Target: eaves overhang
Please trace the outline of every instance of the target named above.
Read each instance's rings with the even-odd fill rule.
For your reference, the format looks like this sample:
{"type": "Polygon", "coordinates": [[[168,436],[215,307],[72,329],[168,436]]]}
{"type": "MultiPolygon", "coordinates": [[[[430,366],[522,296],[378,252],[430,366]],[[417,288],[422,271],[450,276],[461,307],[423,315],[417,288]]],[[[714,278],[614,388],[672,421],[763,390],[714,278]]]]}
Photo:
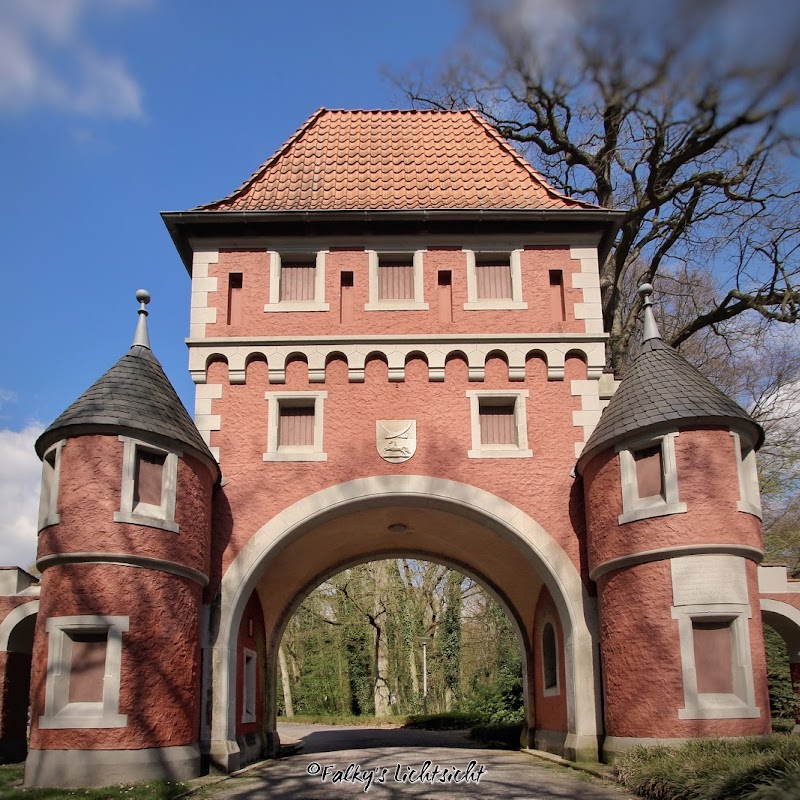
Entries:
{"type": "Polygon", "coordinates": [[[532,224],[545,229],[569,232],[584,232],[591,231],[599,233],[599,255],[601,264],[611,247],[625,212],[602,209],[423,209],[400,210],[360,209],[310,211],[298,209],[274,211],[265,210],[249,211],[194,211],[162,212],[161,216],[187,270],[191,275],[192,259],[191,238],[234,237],[268,235],[281,227],[283,233],[288,225],[300,232],[304,229],[319,229],[328,226],[340,232],[341,226],[363,227],[368,226],[420,225],[434,228],[463,223],[500,228],[532,224]]]}

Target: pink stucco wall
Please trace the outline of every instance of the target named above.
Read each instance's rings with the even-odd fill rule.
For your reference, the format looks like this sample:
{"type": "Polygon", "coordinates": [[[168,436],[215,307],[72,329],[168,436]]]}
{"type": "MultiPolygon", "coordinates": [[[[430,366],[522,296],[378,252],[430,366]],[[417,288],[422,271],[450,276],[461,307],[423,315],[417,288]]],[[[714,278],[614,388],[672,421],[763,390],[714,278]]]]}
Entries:
{"type": "Polygon", "coordinates": [[[554,602],[547,587],[542,587],[537,602],[534,620],[533,653],[535,691],[534,692],[534,707],[536,728],[551,731],[567,731],[566,674],[564,652],[564,639],[562,625],[554,602]],[[542,662],[542,630],[546,621],[554,622],[558,657],[558,680],[560,691],[558,695],[544,696],[544,680],[542,662]]]}
{"type": "Polygon", "coordinates": [[[580,333],[584,331],[584,321],[574,319],[573,305],[584,301],[582,290],[572,288],[571,274],[581,270],[580,261],[571,259],[567,246],[528,247],[521,255],[523,300],[528,303],[528,310],[486,311],[465,311],[462,306],[467,302],[466,257],[460,248],[436,248],[426,251],[424,258],[424,300],[430,304],[430,311],[364,311],[364,305],[369,301],[368,256],[364,250],[352,249],[333,250],[326,255],[326,282],[325,299],[330,305],[330,312],[264,313],[264,305],[269,302],[270,265],[267,250],[220,251],[218,264],[210,264],[208,276],[219,278],[217,291],[209,294],[209,306],[217,308],[217,322],[206,326],[206,336],[259,336],[316,335],[418,333],[530,333],[559,331],[580,333]],[[549,270],[563,270],[567,321],[555,324],[551,321],[549,278],[549,270]],[[437,282],[439,270],[452,272],[453,323],[440,321],[437,307],[438,289],[437,282]],[[243,273],[241,323],[229,325],[227,317],[229,273],[243,273]],[[352,322],[345,327],[340,322],[340,272],[353,272],[354,314],[352,322]]]}
{"type": "Polygon", "coordinates": [[[263,728],[264,718],[265,635],[263,614],[260,601],[255,591],[249,599],[244,611],[238,634],[237,645],[236,688],[236,730],[237,736],[258,732],[263,728]],[[242,722],[244,691],[244,647],[257,654],[256,711],[256,721],[248,723],[242,722]],[[252,619],[253,635],[249,632],[252,619]]]}
{"type": "Polygon", "coordinates": [[[619,525],[618,518],[622,511],[621,475],[618,455],[611,449],[593,459],[584,470],[584,478],[589,536],[587,545],[590,570],[612,559],[654,549],[696,544],[740,544],[763,549],[760,519],[750,514],[738,511],[739,489],[733,440],[726,428],[698,429],[682,429],[675,441],[679,499],[687,505],[687,512],[663,517],[642,520],[619,525]]]}
{"type": "Polygon", "coordinates": [[[112,564],[76,564],[50,568],[44,573],[41,604],[36,629],[31,687],[31,749],[133,749],[191,744],[199,740],[200,655],[199,637],[201,589],[197,583],[167,573],[112,564]],[[40,730],[38,719],[44,708],[48,639],[44,627],[49,617],[96,614],[129,617],[129,631],[122,636],[122,662],[119,713],[128,715],[127,728],[40,730]]]}
{"type": "Polygon", "coordinates": [[[749,623],[749,633],[756,705],[761,711],[760,718],[751,719],[679,720],[677,711],[684,706],[684,698],[678,622],[671,617],[672,591],[670,563],[665,560],[622,569],[602,576],[598,582],[605,723],[607,736],[674,738],[698,736],[735,736],[763,734],[770,730],[770,720],[761,617],[758,611],[757,568],[753,562],[746,561],[749,600],[754,613],[749,623]]]}
{"type": "Polygon", "coordinates": [[[114,512],[120,511],[123,453],[123,443],[114,435],[92,435],[68,439],[62,451],[58,505],[60,523],[46,528],[40,533],[37,558],[60,553],[93,552],[124,553],[173,561],[208,574],[212,491],[213,478],[206,466],[188,454],[179,459],[175,519],[181,528],[177,534],[160,529],[114,522],[114,512]]]}
{"type": "MultiPolygon", "coordinates": [[[[214,401],[211,413],[221,415],[221,429],[212,433],[211,444],[220,448],[220,463],[227,482],[215,498],[212,570],[224,569],[260,527],[285,508],[316,491],[348,480],[377,475],[430,475],[480,487],[524,509],[558,541],[580,570],[580,540],[583,530],[582,500],[570,472],[575,462],[574,444],[582,438],[582,428],[572,425],[572,412],[580,408],[580,398],[570,395],[570,380],[585,377],[586,367],[579,358],[567,359],[565,381],[548,381],[545,366],[538,357],[529,358],[526,382],[509,382],[506,363],[498,357],[488,360],[485,382],[469,382],[465,361],[455,358],[447,364],[445,382],[429,383],[425,361],[416,358],[409,361],[404,383],[389,383],[385,362],[378,359],[368,362],[364,384],[348,382],[346,363],[337,359],[328,364],[325,384],[309,384],[305,362],[290,362],[285,385],[269,385],[264,361],[250,362],[245,385],[228,385],[226,364],[211,363],[207,382],[223,384],[222,398],[214,401]],[[325,391],[323,447],[329,458],[324,462],[264,463],[263,454],[267,449],[267,403],[264,392],[273,391],[325,391]],[[534,457],[515,459],[467,459],[467,452],[472,446],[468,389],[528,389],[527,410],[528,442],[534,457]],[[409,461],[395,464],[385,462],[376,451],[375,419],[417,419],[417,452],[409,461]]],[[[212,596],[221,574],[214,571],[208,596],[212,596]]]]}

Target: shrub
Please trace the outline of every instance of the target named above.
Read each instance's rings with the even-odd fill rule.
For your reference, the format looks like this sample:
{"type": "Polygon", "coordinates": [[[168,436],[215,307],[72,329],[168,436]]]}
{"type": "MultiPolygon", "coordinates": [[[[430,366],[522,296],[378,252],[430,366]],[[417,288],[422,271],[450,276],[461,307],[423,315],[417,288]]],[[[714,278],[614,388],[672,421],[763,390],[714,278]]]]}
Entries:
{"type": "Polygon", "coordinates": [[[512,724],[500,724],[476,726],[470,732],[470,737],[489,746],[499,747],[505,749],[519,750],[523,725],[520,723],[512,724]]]}
{"type": "Polygon", "coordinates": [[[714,739],[693,740],[679,747],[637,747],[622,755],[614,765],[619,780],[637,795],[652,800],[771,800],[800,800],[799,783],[792,783],[800,769],[800,737],[779,735],[728,740],[714,739]]]}

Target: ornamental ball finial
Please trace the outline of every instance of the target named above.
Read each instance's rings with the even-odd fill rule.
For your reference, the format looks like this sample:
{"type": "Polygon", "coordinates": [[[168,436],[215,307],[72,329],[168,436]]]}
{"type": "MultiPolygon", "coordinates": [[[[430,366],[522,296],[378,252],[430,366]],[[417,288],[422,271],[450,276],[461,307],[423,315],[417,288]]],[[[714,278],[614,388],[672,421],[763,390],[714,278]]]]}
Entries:
{"type": "Polygon", "coordinates": [[[136,300],[141,303],[148,304],[151,300],[151,296],[149,292],[145,289],[140,289],[136,291],[136,300]]]}
{"type": "Polygon", "coordinates": [[[652,284],[648,283],[644,283],[639,286],[638,291],[640,295],[644,298],[646,298],[652,294],[654,290],[652,284]]]}

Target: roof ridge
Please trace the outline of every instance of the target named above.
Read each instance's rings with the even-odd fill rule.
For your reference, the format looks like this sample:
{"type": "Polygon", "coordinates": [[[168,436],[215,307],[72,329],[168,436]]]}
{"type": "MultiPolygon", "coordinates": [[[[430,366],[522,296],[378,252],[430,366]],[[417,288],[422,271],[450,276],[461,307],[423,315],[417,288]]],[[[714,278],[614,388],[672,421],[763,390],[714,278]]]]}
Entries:
{"type": "Polygon", "coordinates": [[[587,206],[591,208],[600,208],[600,206],[568,196],[559,192],[540,174],[534,168],[491,124],[475,109],[471,107],[466,110],[481,124],[488,134],[498,142],[504,150],[510,154],[525,170],[528,174],[548,192],[556,198],[580,205],[587,206]]]}
{"type": "Polygon", "coordinates": [[[192,210],[211,210],[215,207],[228,201],[232,201],[257,179],[302,136],[323,113],[327,113],[331,110],[320,106],[263,164],[262,164],[237,188],[226,196],[215,201],[197,206],[192,210]]]}

